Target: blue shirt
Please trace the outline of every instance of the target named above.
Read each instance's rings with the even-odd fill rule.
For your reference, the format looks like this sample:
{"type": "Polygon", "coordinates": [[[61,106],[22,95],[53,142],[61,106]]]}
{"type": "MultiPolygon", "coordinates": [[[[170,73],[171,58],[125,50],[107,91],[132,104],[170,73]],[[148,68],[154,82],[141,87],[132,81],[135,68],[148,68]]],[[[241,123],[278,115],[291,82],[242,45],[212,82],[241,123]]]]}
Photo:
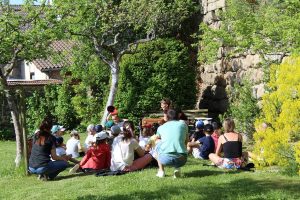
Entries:
{"type": "Polygon", "coordinates": [[[186,140],[188,135],[188,128],[186,124],[184,122],[180,121],[173,120],[167,122],[158,128],[157,133],[158,137],[159,135],[161,139],[160,153],[164,154],[175,153],[183,154],[187,154],[187,151],[185,143],[186,140]]]}
{"type": "Polygon", "coordinates": [[[214,150],[215,146],[213,138],[210,136],[205,136],[207,137],[203,137],[198,140],[202,145],[200,147],[200,156],[204,159],[209,159],[208,157],[210,153],[214,153],[214,150]]]}

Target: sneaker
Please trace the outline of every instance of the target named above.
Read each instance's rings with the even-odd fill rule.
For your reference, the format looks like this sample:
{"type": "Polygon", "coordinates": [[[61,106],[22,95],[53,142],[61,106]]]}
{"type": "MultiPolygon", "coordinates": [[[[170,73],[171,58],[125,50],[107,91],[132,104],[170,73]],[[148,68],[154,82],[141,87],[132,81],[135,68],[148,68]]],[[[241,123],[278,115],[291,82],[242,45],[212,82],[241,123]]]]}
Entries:
{"type": "Polygon", "coordinates": [[[172,177],[176,178],[179,178],[181,175],[180,169],[175,169],[174,172],[174,176],[172,177]]]}
{"type": "Polygon", "coordinates": [[[165,177],[165,172],[163,171],[158,171],[156,175],[157,177],[161,178],[165,177]]]}
{"type": "Polygon", "coordinates": [[[47,181],[48,180],[48,176],[43,174],[39,174],[37,178],[39,180],[43,181],[47,181]]]}
{"type": "Polygon", "coordinates": [[[73,174],[76,173],[80,166],[78,165],[80,164],[76,164],[74,167],[69,170],[69,174],[73,174]]]}

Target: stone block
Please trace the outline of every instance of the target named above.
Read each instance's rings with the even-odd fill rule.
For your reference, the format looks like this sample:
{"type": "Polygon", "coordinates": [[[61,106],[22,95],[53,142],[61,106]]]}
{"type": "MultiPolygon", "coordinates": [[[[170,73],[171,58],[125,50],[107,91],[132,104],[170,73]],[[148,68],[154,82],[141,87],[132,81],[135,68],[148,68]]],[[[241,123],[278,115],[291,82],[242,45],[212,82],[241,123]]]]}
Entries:
{"type": "Polygon", "coordinates": [[[221,9],[219,8],[224,8],[225,6],[225,0],[220,0],[210,3],[208,2],[207,8],[207,12],[214,10],[221,9]]]}
{"type": "Polygon", "coordinates": [[[226,79],[226,84],[228,85],[233,86],[235,81],[236,81],[236,73],[234,72],[227,72],[224,76],[225,81],[226,79]]]}
{"type": "Polygon", "coordinates": [[[253,91],[254,95],[253,95],[256,99],[261,100],[263,95],[264,95],[265,92],[264,85],[262,82],[261,84],[253,86],[253,91]]]}

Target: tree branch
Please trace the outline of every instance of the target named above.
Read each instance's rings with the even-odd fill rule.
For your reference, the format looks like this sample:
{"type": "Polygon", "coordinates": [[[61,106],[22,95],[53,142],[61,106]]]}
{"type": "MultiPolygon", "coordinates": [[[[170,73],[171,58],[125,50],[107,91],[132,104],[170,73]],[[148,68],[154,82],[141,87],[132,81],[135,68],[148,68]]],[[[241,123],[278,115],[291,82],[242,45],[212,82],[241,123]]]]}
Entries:
{"type": "Polygon", "coordinates": [[[145,38],[138,40],[137,40],[132,43],[128,44],[127,48],[122,51],[121,51],[120,55],[128,54],[132,54],[136,52],[137,49],[139,44],[148,42],[156,38],[155,32],[153,29],[148,33],[147,34],[146,38],[145,38]],[[132,49],[132,46],[134,46],[134,49],[132,49]]]}
{"type": "Polygon", "coordinates": [[[111,61],[110,63],[106,56],[103,55],[100,48],[98,47],[100,46],[96,38],[95,37],[91,38],[93,39],[94,48],[95,48],[97,54],[101,59],[101,60],[110,66],[111,66],[111,61]]]}
{"type": "Polygon", "coordinates": [[[15,61],[16,63],[18,53],[20,52],[22,48],[15,50],[12,58],[11,61],[6,64],[4,68],[5,69],[3,77],[6,79],[13,69],[15,65],[15,61]]]}

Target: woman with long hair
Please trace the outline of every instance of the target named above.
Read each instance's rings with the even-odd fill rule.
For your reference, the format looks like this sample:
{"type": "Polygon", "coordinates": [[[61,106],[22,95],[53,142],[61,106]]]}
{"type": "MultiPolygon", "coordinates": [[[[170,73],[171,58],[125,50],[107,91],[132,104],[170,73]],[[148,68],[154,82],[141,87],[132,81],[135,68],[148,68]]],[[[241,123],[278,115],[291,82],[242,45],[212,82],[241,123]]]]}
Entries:
{"type": "Polygon", "coordinates": [[[243,167],[246,163],[246,158],[248,157],[248,153],[247,152],[243,153],[242,150],[242,136],[241,134],[234,131],[235,127],[235,124],[233,120],[234,119],[228,118],[223,121],[224,134],[220,136],[218,140],[218,144],[216,149],[216,153],[213,153],[209,155],[209,159],[214,163],[220,168],[231,169],[237,169],[243,167]],[[224,158],[220,155],[223,150],[224,154],[224,158]]]}
{"type": "Polygon", "coordinates": [[[111,165],[110,169],[113,171],[135,171],[143,168],[152,161],[152,156],[149,154],[145,154],[144,150],[140,147],[138,143],[134,137],[134,126],[132,121],[126,121],[123,125],[123,133],[114,139],[112,146],[112,154],[111,165]],[[136,153],[139,157],[138,159],[134,160],[134,153],[136,153]]]}
{"type": "Polygon", "coordinates": [[[57,156],[56,151],[56,138],[51,133],[52,124],[52,120],[46,118],[42,122],[39,128],[39,132],[38,130],[33,137],[33,140],[31,154],[29,160],[29,171],[34,174],[39,174],[38,178],[42,180],[51,180],[55,178],[60,172],[64,170],[68,167],[68,163],[66,159],[60,156],[57,156]],[[55,161],[51,161],[51,157],[53,160],[55,161]]]}

